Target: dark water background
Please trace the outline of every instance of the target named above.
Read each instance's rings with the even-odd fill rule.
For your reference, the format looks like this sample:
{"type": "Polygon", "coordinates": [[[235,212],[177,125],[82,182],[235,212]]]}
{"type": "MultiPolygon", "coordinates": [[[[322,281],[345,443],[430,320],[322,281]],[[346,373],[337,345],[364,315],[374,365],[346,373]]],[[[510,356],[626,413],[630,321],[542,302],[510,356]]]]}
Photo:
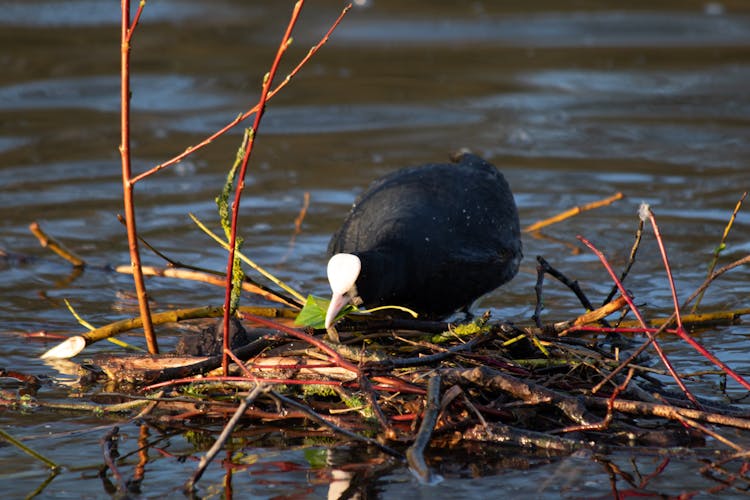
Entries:
{"type": "MultiPolygon", "coordinates": [[[[682,299],[702,282],[710,256],[741,193],[750,187],[750,5],[742,1],[588,2],[449,2],[372,0],[354,9],[326,46],[268,108],[253,157],[241,221],[248,255],[300,290],[325,295],[324,247],[358,192],[374,178],[401,166],[444,160],[451,152],[467,147],[501,167],[514,190],[524,225],[621,190],[625,200],[549,228],[543,238],[525,237],[525,261],[515,282],[483,298],[476,306],[521,323],[529,321],[534,306],[535,256],[540,254],[580,283],[597,302],[611,286],[597,259],[575,242],[577,233],[588,237],[620,267],[626,261],[637,223],[636,212],[641,200],[652,204],[665,239],[682,299]],[[312,199],[301,232],[289,245],[305,192],[312,199]]],[[[91,269],[70,280],[70,267],[41,248],[26,227],[35,220],[95,266],[128,263],[125,233],[114,216],[121,211],[119,160],[119,3],[97,1],[0,1],[0,248],[29,258],[0,261],[0,367],[50,378],[39,397],[46,400],[65,399],[75,378],[37,359],[51,344],[28,341],[17,333],[81,331],[61,301],[67,297],[86,320],[98,326],[137,314],[130,277],[91,269]]],[[[133,44],[133,156],[137,172],[168,159],[253,105],[291,10],[292,2],[198,1],[149,1],[133,44]]],[[[140,234],[176,260],[223,270],[225,255],[191,223],[188,212],[215,226],[214,202],[241,137],[238,130],[187,160],[138,185],[137,200],[140,234]]],[[[498,494],[541,498],[607,496],[611,490],[605,460],[585,454],[518,467],[510,450],[507,461],[476,459],[477,477],[444,471],[445,481],[438,487],[419,486],[400,465],[366,475],[370,490],[387,498],[407,490],[421,498],[492,497],[498,494]]],[[[102,460],[98,441],[113,421],[75,413],[0,410],[0,427],[66,467],[41,494],[47,498],[96,498],[108,495],[96,472],[102,460]]],[[[258,463],[232,479],[243,497],[327,496],[330,469],[312,467],[309,453],[322,453],[330,463],[358,463],[367,458],[310,446],[276,448],[247,444],[242,451],[258,463]]],[[[628,284],[648,317],[669,314],[672,303],[658,252],[649,231],[628,284]]],[[[193,444],[177,436],[164,438],[165,457],[152,456],[143,487],[145,497],[173,496],[196,463],[175,460],[176,455],[198,456],[193,444]]],[[[49,474],[41,463],[0,443],[0,491],[8,497],[24,497],[42,485],[49,474]]],[[[149,288],[158,309],[221,304],[224,292],[203,284],[151,278],[149,288]]],[[[339,14],[340,2],[326,1],[306,5],[281,75],[289,71],[339,14]]],[[[702,331],[699,338],[739,372],[750,376],[749,327],[741,324],[702,331]]],[[[709,488],[715,484],[697,475],[696,457],[674,457],[648,490],[671,494],[709,488]]],[[[705,310],[750,307],[750,274],[745,267],[725,276],[711,288],[703,302],[705,310]]],[[[573,295],[552,282],[546,287],[544,321],[568,319],[581,311],[573,295]]],[[[750,253],[750,217],[745,209],[736,220],[722,264],[750,253]]],[[[662,343],[680,372],[711,368],[699,355],[675,340],[662,343]]],[[[650,474],[662,457],[615,455],[607,458],[631,474],[650,474]]],[[[219,496],[224,472],[213,466],[200,484],[205,494],[219,496]]],[[[697,393],[716,396],[719,377],[706,377],[690,382],[697,393]]],[[[121,451],[135,450],[138,427],[126,423],[121,451]]],[[[112,344],[99,343],[85,354],[118,350],[112,344]]],[[[168,351],[177,339],[166,333],[160,344],[168,351]]],[[[738,397],[744,392],[730,381],[727,392],[738,397]]],[[[163,265],[161,259],[145,253],[146,264],[163,265]]],[[[10,379],[0,379],[4,390],[15,390],[10,379]]],[[[748,441],[740,432],[731,439],[748,441]]]]}

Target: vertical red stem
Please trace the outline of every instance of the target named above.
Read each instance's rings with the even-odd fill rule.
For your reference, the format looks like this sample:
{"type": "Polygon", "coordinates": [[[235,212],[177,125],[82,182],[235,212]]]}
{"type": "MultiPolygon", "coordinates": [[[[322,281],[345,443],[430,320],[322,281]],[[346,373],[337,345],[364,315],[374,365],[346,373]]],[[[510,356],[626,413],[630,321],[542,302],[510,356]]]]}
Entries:
{"type": "Polygon", "coordinates": [[[149,354],[158,354],[158,347],[152,324],[144,278],[141,267],[137,236],[131,168],[130,145],[130,128],[129,124],[130,112],[130,82],[129,77],[130,55],[130,41],[132,28],[130,21],[130,0],[122,0],[121,5],[122,14],[121,29],[121,139],[120,150],[122,166],[123,198],[130,257],[137,297],[149,354]]]}
{"type": "Polygon", "coordinates": [[[295,5],[286,31],[282,39],[271,67],[264,79],[251,134],[249,134],[241,165],[232,209],[231,232],[229,244],[229,253],[226,274],[226,285],[223,324],[224,329],[223,346],[224,344],[222,367],[224,375],[228,376],[228,359],[230,323],[230,311],[233,273],[234,269],[235,251],[240,204],[249,160],[259,125],[265,110],[265,106],[271,86],[282,56],[288,46],[294,26],[305,0],[299,0],[295,5]]]}
{"type": "Polygon", "coordinates": [[[680,311],[679,303],[669,261],[663,241],[653,212],[649,207],[647,211],[662,257],[669,283],[673,299],[674,307],[674,315],[677,326],[675,333],[705,357],[721,369],[746,389],[750,390],[750,384],[742,377],[690,336],[683,327],[680,311]]]}

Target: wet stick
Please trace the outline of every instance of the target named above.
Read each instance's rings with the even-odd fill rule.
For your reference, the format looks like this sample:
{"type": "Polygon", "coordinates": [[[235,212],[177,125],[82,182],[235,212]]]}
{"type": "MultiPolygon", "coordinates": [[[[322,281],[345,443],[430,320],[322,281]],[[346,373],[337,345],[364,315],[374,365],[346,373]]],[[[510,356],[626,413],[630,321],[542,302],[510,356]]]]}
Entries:
{"type": "Polygon", "coordinates": [[[443,480],[440,476],[433,474],[427,465],[424,458],[424,452],[430,441],[433,432],[435,428],[440,410],[440,394],[441,376],[436,373],[431,376],[428,381],[425,408],[422,421],[414,443],[407,450],[406,455],[410,469],[420,482],[424,484],[435,484],[443,480]]]}
{"type": "MultiPolygon", "coordinates": [[[[305,300],[304,296],[277,278],[240,252],[237,252],[239,258],[270,281],[277,285],[291,295],[300,301],[300,304],[304,304],[305,300]]],[[[228,250],[229,246],[227,242],[219,237],[192,214],[188,214],[196,224],[202,230],[223,247],[228,250]]]]}
{"type": "Polygon", "coordinates": [[[86,265],[85,261],[76,255],[71,251],[65,248],[62,244],[52,237],[46,234],[41,228],[37,222],[30,223],[29,229],[38,239],[42,247],[47,248],[72,264],[75,268],[82,268],[86,265]]]}
{"type": "Polygon", "coordinates": [[[50,469],[57,470],[59,467],[55,462],[49,459],[25,445],[16,439],[5,431],[0,428],[0,437],[9,443],[17,448],[47,465],[50,469]]]}
{"type": "Polygon", "coordinates": [[[267,389],[263,384],[256,384],[252,391],[245,397],[236,410],[229,421],[224,427],[220,435],[211,447],[201,459],[198,467],[185,486],[186,492],[194,492],[195,482],[199,481],[208,465],[215,457],[229,438],[233,429],[234,429],[246,410],[255,400],[259,395],[267,389]]]}
{"type": "MultiPolygon", "coordinates": [[[[141,317],[137,317],[118,321],[95,329],[81,335],[71,337],[54,347],[50,349],[40,356],[43,359],[65,359],[73,357],[80,353],[86,346],[121,333],[142,327],[141,317]]],[[[223,315],[223,307],[202,307],[168,311],[152,314],[152,321],[156,324],[170,323],[188,319],[219,317],[223,315]]],[[[241,311],[259,316],[282,317],[288,314],[282,310],[272,308],[254,307],[239,308],[241,311]]]]}
{"type": "Polygon", "coordinates": [[[557,215],[530,225],[523,229],[523,232],[534,232],[548,226],[562,221],[577,215],[583,212],[611,204],[616,201],[625,197],[620,191],[610,197],[583,205],[574,207],[563,212],[557,215]]]}
{"type": "MultiPolygon", "coordinates": [[[[145,266],[142,268],[145,275],[197,281],[217,286],[224,286],[225,282],[223,274],[219,273],[211,273],[186,269],[179,269],[171,267],[159,268],[152,266],[145,266]]],[[[283,297],[272,291],[267,290],[253,283],[246,278],[242,283],[241,286],[244,291],[257,295],[267,300],[283,304],[296,309],[299,307],[296,303],[289,299],[283,297]]],[[[119,273],[128,274],[133,270],[128,266],[116,266],[115,271],[119,273]]]]}

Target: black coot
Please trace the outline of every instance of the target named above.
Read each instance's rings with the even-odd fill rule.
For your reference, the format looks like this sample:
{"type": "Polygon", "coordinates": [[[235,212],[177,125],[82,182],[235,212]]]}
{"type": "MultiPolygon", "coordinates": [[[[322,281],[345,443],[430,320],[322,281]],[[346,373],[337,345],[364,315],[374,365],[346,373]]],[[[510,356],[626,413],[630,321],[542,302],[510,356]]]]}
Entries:
{"type": "Polygon", "coordinates": [[[512,193],[503,175],[491,164],[474,154],[464,154],[454,163],[425,165],[396,171],[375,182],[356,201],[341,227],[332,237],[329,246],[328,276],[333,295],[326,319],[326,327],[330,326],[339,310],[349,302],[369,308],[385,304],[405,306],[426,317],[437,318],[446,316],[513,278],[517,272],[522,256],[518,214],[512,193]]]}

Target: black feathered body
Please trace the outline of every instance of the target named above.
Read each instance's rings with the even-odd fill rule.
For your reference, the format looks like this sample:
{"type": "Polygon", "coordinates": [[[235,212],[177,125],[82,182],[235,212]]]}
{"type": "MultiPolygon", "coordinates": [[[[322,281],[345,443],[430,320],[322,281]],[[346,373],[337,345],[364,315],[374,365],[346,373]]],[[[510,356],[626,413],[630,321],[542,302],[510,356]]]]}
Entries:
{"type": "Polygon", "coordinates": [[[446,316],[513,278],[517,271],[522,255],[518,214],[512,193],[503,175],[492,165],[475,155],[464,154],[456,164],[430,164],[396,171],[375,182],[356,201],[342,226],[333,236],[328,248],[329,256],[338,253],[352,253],[360,257],[363,269],[356,283],[357,292],[366,307],[389,304],[407,306],[428,317],[446,316]]]}

